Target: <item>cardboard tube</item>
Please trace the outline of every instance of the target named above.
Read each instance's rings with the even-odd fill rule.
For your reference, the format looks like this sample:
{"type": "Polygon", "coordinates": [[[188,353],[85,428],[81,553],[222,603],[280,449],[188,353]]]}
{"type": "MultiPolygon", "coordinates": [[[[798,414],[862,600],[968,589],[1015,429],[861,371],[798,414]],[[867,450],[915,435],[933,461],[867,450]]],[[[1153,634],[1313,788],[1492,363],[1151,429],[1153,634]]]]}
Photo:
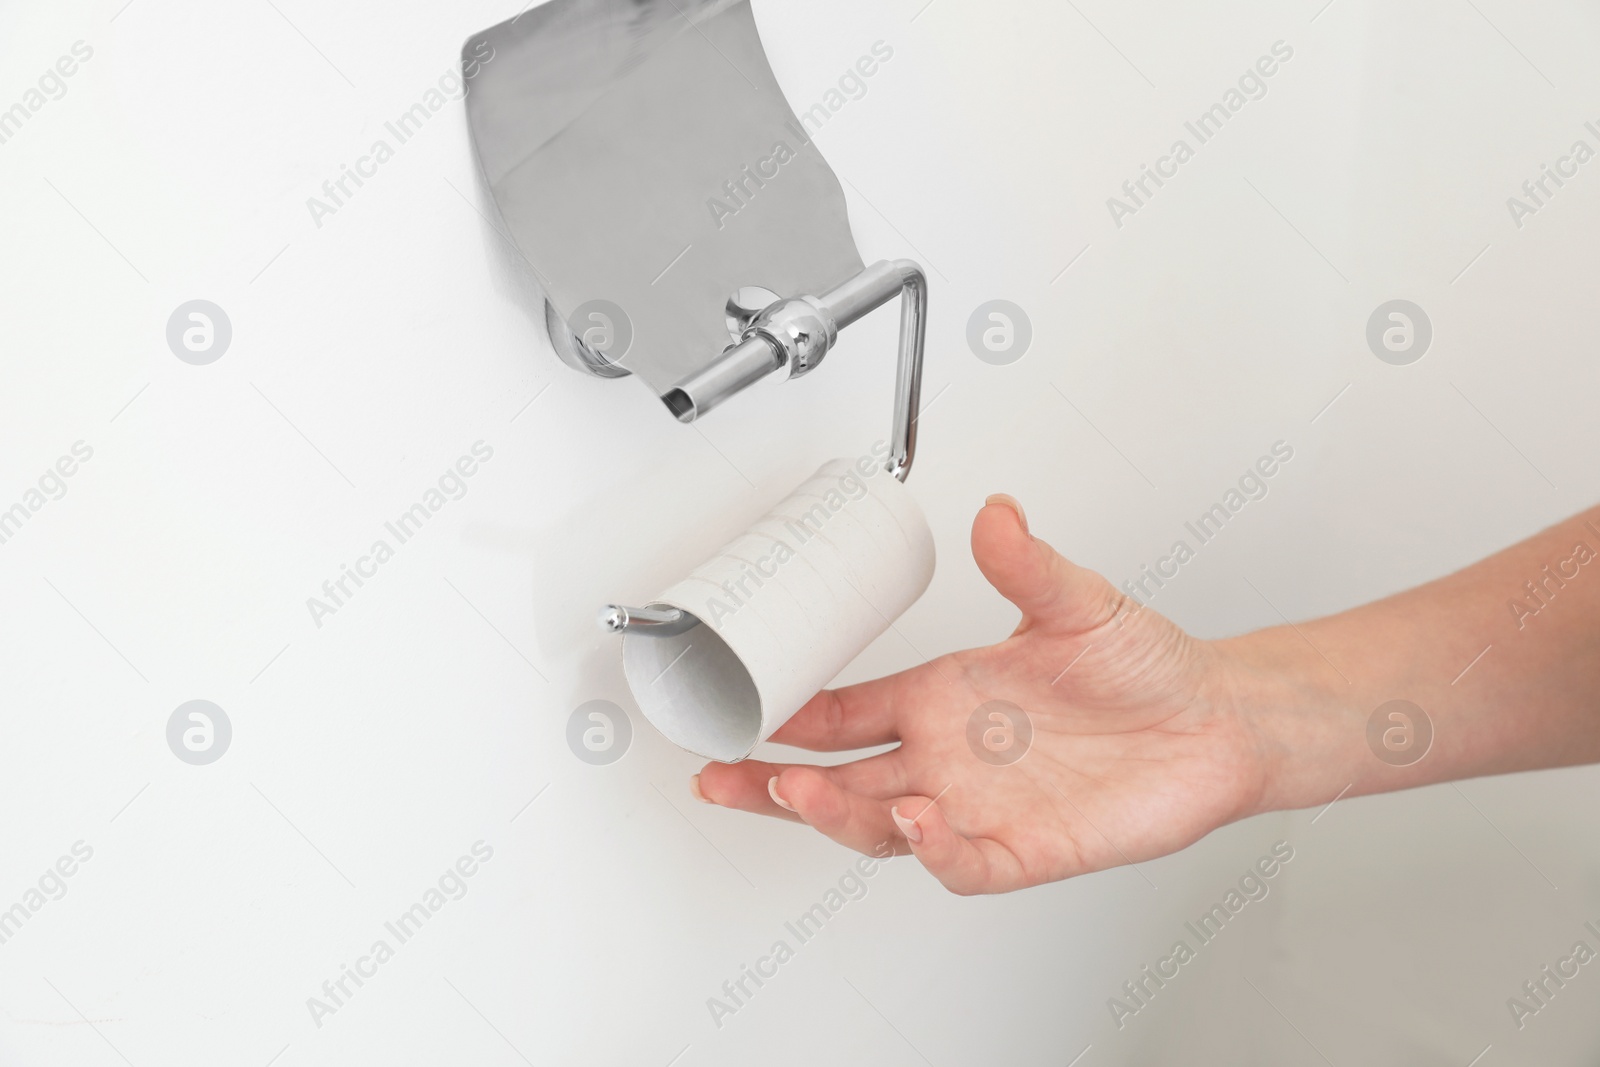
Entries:
{"type": "Polygon", "coordinates": [[[931,531],[909,491],[875,460],[829,462],[768,514],[651,603],[679,608],[701,623],[671,638],[625,633],[622,642],[624,673],[642,712],[669,740],[696,754],[728,763],[744,758],[840,672],[917,599],[931,582],[935,561],[931,531]]]}

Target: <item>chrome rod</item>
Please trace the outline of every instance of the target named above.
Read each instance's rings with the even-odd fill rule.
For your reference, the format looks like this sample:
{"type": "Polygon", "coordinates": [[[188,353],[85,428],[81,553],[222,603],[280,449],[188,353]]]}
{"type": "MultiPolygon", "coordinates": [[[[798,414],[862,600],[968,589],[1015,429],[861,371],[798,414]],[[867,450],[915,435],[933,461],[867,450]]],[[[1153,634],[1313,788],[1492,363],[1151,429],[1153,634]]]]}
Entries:
{"type": "Polygon", "coordinates": [[[621,605],[606,605],[599,612],[598,623],[602,630],[614,634],[626,632],[659,637],[668,637],[682,633],[699,624],[699,620],[688,613],[671,607],[632,607],[621,605]]]}
{"type": "Polygon", "coordinates": [[[743,340],[724,351],[714,362],[670,389],[661,399],[680,422],[689,423],[755,382],[784,366],[785,358],[767,336],[747,332],[743,340]]]}
{"type": "Polygon", "coordinates": [[[890,455],[885,466],[898,481],[906,481],[915,453],[928,303],[928,283],[920,265],[908,260],[879,261],[821,297],[817,302],[839,330],[891,300],[898,293],[902,299],[895,402],[890,455]]]}
{"type": "Polygon", "coordinates": [[[832,315],[837,329],[843,329],[894,298],[903,288],[903,278],[898,264],[880,260],[821,296],[820,301],[832,315]]]}
{"type": "Polygon", "coordinates": [[[805,295],[778,300],[751,318],[738,343],[725,350],[714,362],[666,392],[662,398],[675,417],[688,424],[765,376],[781,370],[786,378],[799,377],[813,370],[836,343],[840,330],[901,295],[901,319],[891,451],[886,467],[897,480],[906,481],[915,451],[928,302],[928,279],[918,264],[909,260],[875,262],[819,297],[805,295]]]}

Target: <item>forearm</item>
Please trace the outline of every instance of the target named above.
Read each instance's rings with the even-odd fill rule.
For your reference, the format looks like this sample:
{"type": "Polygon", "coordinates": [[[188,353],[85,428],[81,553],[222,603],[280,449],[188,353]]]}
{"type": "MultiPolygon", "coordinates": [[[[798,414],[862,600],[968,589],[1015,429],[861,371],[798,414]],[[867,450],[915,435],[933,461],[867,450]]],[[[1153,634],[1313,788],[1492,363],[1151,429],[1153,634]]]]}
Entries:
{"type": "MultiPolygon", "coordinates": [[[[1332,616],[1219,642],[1235,703],[1256,726],[1267,772],[1258,810],[1305,807],[1328,802],[1338,794],[1357,795],[1489,774],[1600,761],[1600,509],[1596,507],[1467,568],[1407,592],[1332,616]],[[1408,701],[1423,710],[1432,726],[1432,746],[1421,756],[1369,744],[1369,718],[1393,699],[1408,701]]],[[[1392,727],[1395,741],[1404,741],[1405,720],[1386,718],[1376,733],[1392,727]]]]}

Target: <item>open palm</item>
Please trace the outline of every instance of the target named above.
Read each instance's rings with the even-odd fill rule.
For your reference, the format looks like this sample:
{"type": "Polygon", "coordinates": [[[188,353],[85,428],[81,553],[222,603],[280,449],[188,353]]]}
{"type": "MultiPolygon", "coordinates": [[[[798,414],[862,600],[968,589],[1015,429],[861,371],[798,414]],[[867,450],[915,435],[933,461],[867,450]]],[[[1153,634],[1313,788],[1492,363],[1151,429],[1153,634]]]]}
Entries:
{"type": "Polygon", "coordinates": [[[1029,535],[1019,508],[994,497],[973,522],[973,556],[987,579],[1023,612],[1014,634],[994,646],[954,653],[892,676],[816,695],[771,740],[812,751],[846,751],[899,742],[892,750],[833,767],[757,762],[708,765],[697,778],[697,793],[708,802],[803,822],[849,847],[868,853],[912,852],[948,889],[963,894],[1002,892],[1167,854],[1250,812],[1263,790],[1264,745],[1234,704],[1230,668],[1216,647],[1192,637],[1029,535]]]}

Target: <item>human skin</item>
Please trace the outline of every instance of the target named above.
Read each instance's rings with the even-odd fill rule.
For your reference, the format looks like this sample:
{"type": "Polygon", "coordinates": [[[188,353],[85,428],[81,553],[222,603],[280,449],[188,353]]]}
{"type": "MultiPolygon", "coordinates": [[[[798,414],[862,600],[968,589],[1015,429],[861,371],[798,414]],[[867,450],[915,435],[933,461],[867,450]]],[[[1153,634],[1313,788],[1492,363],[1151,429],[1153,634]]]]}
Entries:
{"type": "Polygon", "coordinates": [[[690,787],[705,802],[805,823],[846,846],[871,855],[886,842],[913,855],[949,889],[960,895],[1009,891],[1172,853],[1230,822],[1269,811],[1326,805],[1335,799],[1471,777],[1600,761],[1600,507],[1585,512],[1445,578],[1336,615],[1220,640],[1198,640],[1029,534],[1020,504],[995,495],[973,520],[972,552],[984,576],[1023,613],[1015,632],[998,644],[949,654],[889,677],[818,694],[771,738],[778,743],[815,751],[850,751],[899,742],[893,749],[832,767],[747,761],[705,766],[690,787]],[[1005,767],[983,762],[967,744],[967,723],[974,710],[993,700],[1025,708],[1034,731],[1023,758],[1005,767]],[[1368,744],[1368,719],[1395,698],[1415,703],[1433,723],[1432,747],[1409,767],[1385,763],[1368,744]]]}

